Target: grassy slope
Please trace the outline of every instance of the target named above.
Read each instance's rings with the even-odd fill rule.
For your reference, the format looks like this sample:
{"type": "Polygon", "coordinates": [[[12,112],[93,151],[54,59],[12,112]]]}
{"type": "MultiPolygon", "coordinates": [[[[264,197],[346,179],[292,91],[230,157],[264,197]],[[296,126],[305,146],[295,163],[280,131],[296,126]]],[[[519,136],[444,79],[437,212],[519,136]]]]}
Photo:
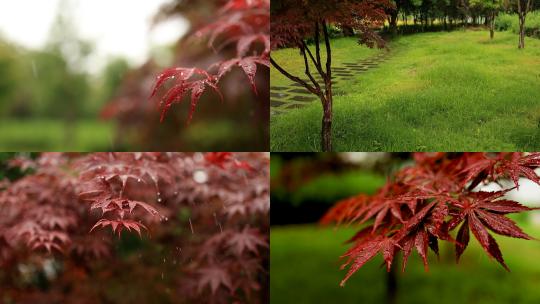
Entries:
{"type": "MultiPolygon", "coordinates": [[[[516,50],[517,37],[512,33],[497,32],[494,41],[490,41],[486,31],[458,31],[449,33],[430,33],[405,36],[393,42],[390,46],[394,54],[387,62],[364,74],[359,80],[340,84],[341,88],[347,88],[348,94],[335,96],[333,135],[334,139],[334,149],[338,151],[400,151],[423,150],[465,151],[476,150],[540,150],[540,134],[538,126],[540,118],[540,40],[528,39],[526,50],[516,50]]],[[[315,102],[308,107],[273,117],[271,121],[271,151],[306,151],[319,149],[320,123],[322,113],[320,104],[315,102]]],[[[333,41],[336,65],[344,58],[348,61],[368,56],[376,51],[357,46],[355,40],[346,38],[333,41]]],[[[272,53],[275,58],[297,73],[301,72],[300,58],[296,53],[293,58],[292,49],[272,53]]],[[[284,79],[273,69],[271,75],[271,85],[283,84],[284,79]]]]}
{"type": "Polygon", "coordinates": [[[69,145],[64,145],[64,125],[61,121],[49,120],[18,121],[16,120],[2,120],[0,123],[0,151],[99,151],[112,149],[113,136],[114,132],[113,125],[110,123],[91,121],[78,121],[75,127],[74,141],[69,145]]]}
{"type": "MultiPolygon", "coordinates": [[[[439,262],[430,251],[430,271],[425,273],[420,259],[415,252],[410,257],[406,272],[398,275],[398,303],[438,303],[442,304],[469,303],[540,303],[540,291],[538,287],[540,283],[540,244],[536,241],[505,238],[497,238],[506,261],[512,272],[508,273],[482,252],[474,238],[459,264],[454,263],[454,250],[448,246],[441,246],[441,258],[439,262]]],[[[380,256],[367,264],[349,280],[344,289],[337,286],[343,277],[345,271],[340,271],[338,258],[346,249],[342,242],[354,234],[352,229],[342,229],[338,230],[319,228],[307,225],[303,226],[280,228],[273,227],[271,231],[271,303],[382,303],[384,296],[385,270],[379,267],[382,261],[380,256]]],[[[540,228],[526,227],[525,231],[536,237],[540,237],[540,228]]]]}

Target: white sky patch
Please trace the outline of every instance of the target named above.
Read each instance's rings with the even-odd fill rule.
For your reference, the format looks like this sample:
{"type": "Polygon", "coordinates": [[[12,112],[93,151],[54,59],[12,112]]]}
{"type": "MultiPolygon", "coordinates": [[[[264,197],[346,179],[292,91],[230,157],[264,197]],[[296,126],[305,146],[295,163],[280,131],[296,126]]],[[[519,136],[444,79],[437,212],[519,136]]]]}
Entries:
{"type": "MultiPolygon", "coordinates": [[[[124,56],[133,64],[140,64],[147,60],[153,46],[170,44],[185,34],[189,26],[188,22],[181,18],[164,23],[151,30],[150,25],[151,19],[157,11],[160,6],[170,0],[71,0],[73,11],[73,19],[81,38],[92,40],[95,44],[95,53],[90,65],[92,69],[100,68],[105,64],[107,57],[124,56]]],[[[0,33],[10,40],[27,47],[34,48],[41,48],[47,40],[51,25],[56,16],[59,0],[0,0],[0,33]]]]}
{"type": "MultiPolygon", "coordinates": [[[[520,178],[518,184],[519,182],[519,189],[514,189],[508,192],[506,196],[508,199],[517,201],[528,206],[540,206],[540,186],[533,182],[529,180],[524,178],[520,178]]],[[[501,186],[495,183],[490,183],[490,184],[479,187],[482,191],[497,191],[502,190],[501,186]]],[[[510,180],[502,181],[505,190],[506,189],[514,187],[514,183],[510,180]]],[[[540,174],[540,170],[536,170],[537,174],[540,174]]]]}

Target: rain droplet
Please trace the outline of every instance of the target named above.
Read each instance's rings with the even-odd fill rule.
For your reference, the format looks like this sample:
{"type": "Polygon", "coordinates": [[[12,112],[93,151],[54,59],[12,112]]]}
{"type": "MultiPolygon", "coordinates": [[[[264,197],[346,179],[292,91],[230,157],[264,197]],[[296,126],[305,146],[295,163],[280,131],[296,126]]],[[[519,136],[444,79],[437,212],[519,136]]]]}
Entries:
{"type": "Polygon", "coordinates": [[[157,200],[157,202],[162,202],[162,199],[159,197],[157,200]]]}
{"type": "Polygon", "coordinates": [[[32,70],[34,78],[38,78],[38,72],[36,64],[34,60],[33,59],[31,63],[32,67],[32,70]]]}
{"type": "Polygon", "coordinates": [[[138,180],[137,178],[137,182],[140,183],[141,181],[140,177],[138,180]]]}
{"type": "Polygon", "coordinates": [[[202,170],[196,170],[193,174],[193,179],[198,183],[206,183],[208,179],[208,176],[206,172],[202,170]]]}
{"type": "Polygon", "coordinates": [[[162,281],[164,278],[164,273],[162,271],[161,276],[162,281]]]}
{"type": "Polygon", "coordinates": [[[191,220],[191,218],[189,218],[190,229],[191,229],[192,234],[194,234],[194,231],[193,226],[191,220]]]}

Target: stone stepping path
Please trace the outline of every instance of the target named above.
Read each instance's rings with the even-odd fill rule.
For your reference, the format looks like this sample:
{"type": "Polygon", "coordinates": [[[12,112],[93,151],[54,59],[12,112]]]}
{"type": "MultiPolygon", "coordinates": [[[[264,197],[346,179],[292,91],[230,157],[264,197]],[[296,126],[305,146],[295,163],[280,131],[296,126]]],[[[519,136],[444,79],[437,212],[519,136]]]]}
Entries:
{"type": "MultiPolygon", "coordinates": [[[[296,109],[306,106],[319,99],[300,84],[292,82],[284,86],[270,86],[271,106],[271,115],[276,115],[284,113],[292,109],[296,109]]],[[[332,81],[334,94],[345,94],[346,91],[340,87],[340,83],[344,80],[351,80],[356,76],[369,70],[376,68],[381,63],[385,61],[389,58],[389,52],[385,52],[356,62],[345,62],[340,66],[332,67],[333,76],[332,81]]],[[[314,78],[319,81],[322,79],[319,75],[314,75],[314,78]]],[[[306,82],[310,83],[306,76],[303,77],[306,82]]]]}

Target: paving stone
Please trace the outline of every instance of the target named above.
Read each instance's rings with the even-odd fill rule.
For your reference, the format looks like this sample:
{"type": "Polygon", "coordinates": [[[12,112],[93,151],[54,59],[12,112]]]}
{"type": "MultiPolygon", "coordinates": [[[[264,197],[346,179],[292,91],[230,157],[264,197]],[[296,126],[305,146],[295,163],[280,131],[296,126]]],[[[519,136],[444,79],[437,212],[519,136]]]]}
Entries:
{"type": "Polygon", "coordinates": [[[270,103],[272,107],[277,107],[281,106],[286,103],[286,101],[276,100],[271,100],[271,103],[270,103]]]}
{"type": "Polygon", "coordinates": [[[290,98],[290,100],[299,101],[311,101],[316,100],[316,98],[314,95],[313,97],[309,96],[294,96],[290,98]]]}
{"type": "Polygon", "coordinates": [[[288,92],[293,93],[306,94],[311,95],[312,93],[308,91],[308,90],[304,88],[305,89],[293,89],[288,91],[288,92]]]}
{"type": "MultiPolygon", "coordinates": [[[[317,100],[316,96],[312,94],[302,85],[294,82],[287,86],[275,86],[271,87],[271,95],[274,99],[271,99],[271,115],[279,115],[293,109],[301,108],[317,100]]],[[[341,66],[333,67],[333,76],[332,87],[334,95],[342,95],[347,94],[348,90],[342,90],[338,85],[337,81],[350,80],[355,76],[365,72],[371,69],[377,68],[380,63],[385,61],[390,54],[386,53],[380,55],[374,56],[368,59],[353,63],[352,62],[344,63],[341,66]]],[[[314,75],[315,80],[324,87],[323,81],[321,75],[314,75]]],[[[307,79],[303,80],[311,84],[311,80],[307,79]]]]}
{"type": "Polygon", "coordinates": [[[301,108],[306,106],[306,104],[301,104],[293,103],[291,104],[285,108],[289,109],[296,109],[301,108]]]}
{"type": "Polygon", "coordinates": [[[272,86],[271,85],[270,90],[275,91],[283,91],[287,89],[287,87],[279,86],[272,86]]]}
{"type": "Polygon", "coordinates": [[[289,95],[285,93],[281,93],[271,92],[270,95],[271,97],[278,98],[285,98],[289,96],[289,95]]]}

